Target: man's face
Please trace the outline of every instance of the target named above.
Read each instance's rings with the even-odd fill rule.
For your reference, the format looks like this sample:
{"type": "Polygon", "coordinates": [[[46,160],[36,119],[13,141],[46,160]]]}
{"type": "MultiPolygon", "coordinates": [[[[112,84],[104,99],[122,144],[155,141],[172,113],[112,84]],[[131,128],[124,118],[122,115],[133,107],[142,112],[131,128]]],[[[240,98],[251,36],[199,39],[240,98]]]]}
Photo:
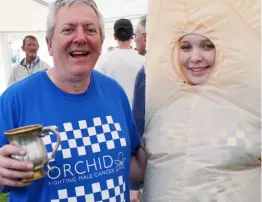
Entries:
{"type": "Polygon", "coordinates": [[[146,44],[146,36],[145,29],[140,25],[138,25],[135,30],[135,36],[136,50],[137,50],[139,54],[144,55],[146,51],[145,52],[146,44]]]}
{"type": "Polygon", "coordinates": [[[59,71],[60,75],[63,75],[67,77],[73,76],[84,77],[88,76],[94,67],[101,53],[102,48],[102,44],[100,34],[99,25],[99,21],[98,17],[95,12],[90,6],[83,4],[76,4],[69,7],[63,7],[58,10],[55,23],[54,34],[52,40],[47,40],[48,47],[49,53],[53,57],[54,63],[54,67],[59,71]]]}
{"type": "Polygon", "coordinates": [[[26,57],[27,58],[35,59],[37,55],[38,48],[39,48],[37,40],[29,38],[27,38],[26,37],[24,46],[23,49],[24,53],[25,51],[26,57]]]}

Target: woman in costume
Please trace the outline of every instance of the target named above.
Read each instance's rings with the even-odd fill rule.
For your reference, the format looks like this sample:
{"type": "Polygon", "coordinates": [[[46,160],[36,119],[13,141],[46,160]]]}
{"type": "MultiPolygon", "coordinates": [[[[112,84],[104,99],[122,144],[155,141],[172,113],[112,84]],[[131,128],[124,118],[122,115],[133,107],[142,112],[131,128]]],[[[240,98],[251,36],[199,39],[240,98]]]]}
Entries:
{"type": "Polygon", "coordinates": [[[261,81],[260,64],[261,53],[260,48],[260,2],[256,0],[245,1],[225,0],[196,0],[192,1],[176,0],[150,0],[149,7],[147,30],[148,42],[147,46],[148,50],[146,66],[147,83],[146,96],[146,126],[144,138],[145,146],[148,156],[148,162],[143,193],[143,201],[148,202],[177,202],[261,202],[261,197],[261,134],[261,118],[260,109],[261,105],[260,90],[261,81]]]}

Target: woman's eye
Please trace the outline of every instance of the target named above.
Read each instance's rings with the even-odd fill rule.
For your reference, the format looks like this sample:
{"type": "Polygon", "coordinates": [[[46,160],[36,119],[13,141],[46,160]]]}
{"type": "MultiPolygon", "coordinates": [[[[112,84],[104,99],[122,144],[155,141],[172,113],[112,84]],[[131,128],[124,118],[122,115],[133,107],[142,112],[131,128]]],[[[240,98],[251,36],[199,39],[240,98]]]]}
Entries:
{"type": "Polygon", "coordinates": [[[214,45],[212,44],[205,44],[203,47],[204,49],[208,49],[209,50],[214,48],[214,45]]]}
{"type": "Polygon", "coordinates": [[[189,45],[183,45],[182,44],[181,49],[185,51],[189,51],[191,48],[191,46],[189,45]]]}

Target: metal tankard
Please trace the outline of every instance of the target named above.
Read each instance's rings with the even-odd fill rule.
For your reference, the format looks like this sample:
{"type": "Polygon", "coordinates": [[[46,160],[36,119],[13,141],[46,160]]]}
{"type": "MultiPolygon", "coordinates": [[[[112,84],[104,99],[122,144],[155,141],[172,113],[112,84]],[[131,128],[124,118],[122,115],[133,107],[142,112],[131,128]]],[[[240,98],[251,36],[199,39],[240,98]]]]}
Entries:
{"type": "Polygon", "coordinates": [[[22,179],[22,182],[30,182],[42,178],[46,176],[46,173],[43,166],[47,166],[48,170],[53,170],[48,164],[49,161],[54,159],[55,154],[59,147],[61,142],[59,133],[57,127],[44,127],[41,125],[28,125],[30,126],[21,127],[6,131],[5,134],[8,138],[10,143],[20,147],[26,150],[26,156],[19,156],[13,155],[12,158],[23,161],[27,161],[32,163],[33,165],[34,174],[33,178],[27,179],[22,179]],[[51,154],[50,158],[49,158],[44,144],[41,138],[45,136],[49,132],[54,133],[57,138],[57,142],[54,149],[51,154]]]}

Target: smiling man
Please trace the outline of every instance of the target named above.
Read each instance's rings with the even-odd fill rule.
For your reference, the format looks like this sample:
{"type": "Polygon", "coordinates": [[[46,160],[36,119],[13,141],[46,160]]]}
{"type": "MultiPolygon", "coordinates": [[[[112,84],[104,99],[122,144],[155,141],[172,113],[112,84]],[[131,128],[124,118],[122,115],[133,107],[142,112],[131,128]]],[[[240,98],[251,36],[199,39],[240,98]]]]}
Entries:
{"type": "MultiPolygon", "coordinates": [[[[93,69],[100,55],[104,38],[103,19],[94,2],[90,0],[58,0],[50,6],[47,24],[47,42],[49,53],[53,58],[54,68],[37,73],[9,88],[3,93],[0,100],[0,191],[2,187],[4,192],[10,192],[10,202],[44,202],[71,201],[84,202],[107,201],[126,202],[130,201],[129,190],[129,179],[138,182],[143,180],[146,164],[145,152],[140,148],[140,139],[132,115],[127,96],[117,82],[101,74],[93,69]],[[56,155],[55,160],[49,163],[54,168],[53,172],[48,171],[45,177],[31,183],[21,183],[20,178],[32,178],[34,174],[31,163],[14,160],[9,156],[16,155],[27,155],[25,150],[19,147],[8,144],[4,131],[14,128],[32,124],[41,124],[45,126],[58,126],[61,138],[61,146],[56,155]]],[[[52,151],[55,139],[52,135],[43,139],[48,153],[52,151]]]]}
{"type": "Polygon", "coordinates": [[[8,86],[27,77],[28,76],[39,71],[45,70],[50,68],[50,66],[39,58],[37,55],[38,49],[39,49],[39,45],[36,37],[32,35],[27,35],[23,40],[22,49],[25,53],[25,58],[17,65],[13,68],[8,81],[8,86]]]}

